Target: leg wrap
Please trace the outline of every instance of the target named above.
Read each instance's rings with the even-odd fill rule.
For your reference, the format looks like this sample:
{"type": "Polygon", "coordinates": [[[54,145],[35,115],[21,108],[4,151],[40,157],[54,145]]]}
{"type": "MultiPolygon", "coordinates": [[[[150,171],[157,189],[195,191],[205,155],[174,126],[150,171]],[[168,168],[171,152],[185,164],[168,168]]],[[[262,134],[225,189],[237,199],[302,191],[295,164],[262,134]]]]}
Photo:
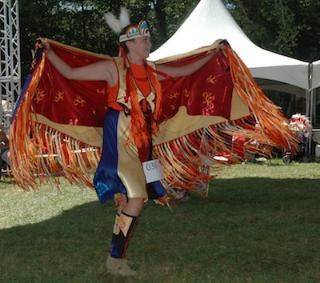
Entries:
{"type": "Polygon", "coordinates": [[[121,258],[125,257],[126,251],[127,250],[129,241],[132,236],[132,234],[138,219],[138,217],[131,216],[123,212],[121,214],[117,214],[115,221],[112,238],[110,250],[110,253],[111,257],[117,258],[121,258]]]}

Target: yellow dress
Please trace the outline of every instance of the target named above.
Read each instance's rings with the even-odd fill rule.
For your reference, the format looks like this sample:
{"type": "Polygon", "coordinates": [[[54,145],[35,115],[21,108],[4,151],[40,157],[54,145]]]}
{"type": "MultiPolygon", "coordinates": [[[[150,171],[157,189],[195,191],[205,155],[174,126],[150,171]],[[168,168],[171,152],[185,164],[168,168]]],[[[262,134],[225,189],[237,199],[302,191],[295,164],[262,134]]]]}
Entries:
{"type": "MultiPolygon", "coordinates": [[[[117,67],[119,75],[118,84],[109,89],[108,98],[108,104],[110,108],[106,112],[104,124],[104,131],[102,153],[101,157],[94,179],[94,185],[100,201],[104,202],[108,199],[112,199],[116,193],[123,193],[129,198],[142,198],[147,199],[148,197],[154,199],[165,196],[166,192],[159,181],[147,184],[141,162],[152,159],[151,152],[151,145],[146,149],[148,152],[144,154],[144,157],[139,156],[139,152],[137,147],[133,142],[129,142],[133,139],[130,135],[131,117],[130,113],[131,109],[130,100],[126,98],[127,94],[126,89],[126,72],[121,59],[116,57],[114,61],[117,67]]],[[[147,74],[143,72],[144,66],[134,65],[130,66],[136,79],[138,88],[137,90],[138,98],[140,103],[145,100],[150,108],[150,112],[154,110],[155,93],[148,81],[147,74]]]]}

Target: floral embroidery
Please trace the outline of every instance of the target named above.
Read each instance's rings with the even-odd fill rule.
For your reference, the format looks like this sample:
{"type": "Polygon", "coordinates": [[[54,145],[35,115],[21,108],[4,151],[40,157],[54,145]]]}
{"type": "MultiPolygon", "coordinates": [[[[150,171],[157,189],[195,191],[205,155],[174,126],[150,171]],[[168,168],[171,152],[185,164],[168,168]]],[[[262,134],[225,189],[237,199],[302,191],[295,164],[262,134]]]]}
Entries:
{"type": "Polygon", "coordinates": [[[97,94],[104,95],[106,95],[106,93],[105,89],[96,89],[97,94]]]}
{"type": "Polygon", "coordinates": [[[54,101],[54,102],[58,102],[62,100],[64,100],[64,92],[63,91],[59,91],[55,94],[54,101]]]}
{"type": "Polygon", "coordinates": [[[86,103],[84,99],[81,98],[81,96],[77,96],[74,101],[74,105],[76,106],[80,106],[79,105],[82,107],[83,107],[85,103],[86,103]]]}
{"type": "Polygon", "coordinates": [[[206,80],[208,83],[215,84],[217,80],[217,77],[213,75],[210,75],[206,80]]]}
{"type": "Polygon", "coordinates": [[[183,95],[187,100],[189,98],[191,93],[190,94],[190,90],[186,89],[183,90],[183,95]]]}
{"type": "Polygon", "coordinates": [[[39,88],[37,88],[34,99],[34,101],[38,104],[43,100],[45,96],[45,92],[39,88]]]}
{"type": "Polygon", "coordinates": [[[174,92],[176,93],[169,94],[168,97],[170,99],[175,99],[180,95],[179,92],[174,92]]]}
{"type": "Polygon", "coordinates": [[[202,114],[205,115],[212,115],[215,111],[215,104],[214,106],[215,97],[213,93],[207,91],[202,93],[203,102],[204,106],[202,110],[202,114]]]}

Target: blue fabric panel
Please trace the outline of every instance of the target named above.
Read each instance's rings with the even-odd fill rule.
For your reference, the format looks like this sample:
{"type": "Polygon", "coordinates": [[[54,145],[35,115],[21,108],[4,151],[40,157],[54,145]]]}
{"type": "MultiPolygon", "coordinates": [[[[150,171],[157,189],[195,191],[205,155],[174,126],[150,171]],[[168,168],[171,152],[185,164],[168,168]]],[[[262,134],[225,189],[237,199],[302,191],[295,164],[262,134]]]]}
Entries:
{"type": "Polygon", "coordinates": [[[106,113],[104,121],[103,140],[103,145],[101,158],[97,169],[94,178],[94,184],[98,197],[101,203],[105,203],[108,199],[112,199],[116,193],[127,193],[125,188],[118,175],[117,167],[118,165],[118,157],[117,134],[117,128],[119,116],[119,111],[109,109],[106,113]]]}
{"type": "Polygon", "coordinates": [[[15,108],[12,115],[12,122],[15,117],[16,113],[17,112],[19,107],[21,103],[22,98],[23,98],[30,83],[32,78],[32,74],[28,74],[28,75],[23,86],[21,93],[18,98],[16,103],[15,108]]]}

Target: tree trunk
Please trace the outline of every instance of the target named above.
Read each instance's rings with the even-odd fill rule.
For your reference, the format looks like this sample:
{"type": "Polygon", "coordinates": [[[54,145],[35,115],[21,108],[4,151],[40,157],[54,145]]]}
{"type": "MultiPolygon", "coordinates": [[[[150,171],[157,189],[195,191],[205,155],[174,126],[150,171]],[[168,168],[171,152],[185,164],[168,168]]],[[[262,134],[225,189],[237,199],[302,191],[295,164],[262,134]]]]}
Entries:
{"type": "Polygon", "coordinates": [[[161,38],[161,40],[165,40],[167,37],[166,19],[166,15],[164,9],[165,5],[164,0],[153,0],[153,3],[155,12],[155,16],[158,24],[157,27],[159,31],[161,38]]]}

